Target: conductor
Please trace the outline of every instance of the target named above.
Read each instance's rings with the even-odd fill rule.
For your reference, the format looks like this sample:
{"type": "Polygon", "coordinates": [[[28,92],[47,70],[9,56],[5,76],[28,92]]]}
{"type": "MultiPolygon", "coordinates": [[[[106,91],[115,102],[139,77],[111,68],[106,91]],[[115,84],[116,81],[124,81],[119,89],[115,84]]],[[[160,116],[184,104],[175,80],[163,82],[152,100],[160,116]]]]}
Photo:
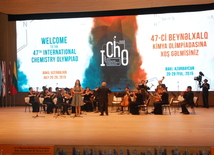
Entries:
{"type": "Polygon", "coordinates": [[[102,116],[104,115],[104,111],[107,116],[108,114],[108,94],[112,93],[111,92],[111,90],[106,86],[106,82],[102,82],[102,86],[97,89],[98,99],[98,104],[100,111],[101,114],[99,115],[102,116]]]}

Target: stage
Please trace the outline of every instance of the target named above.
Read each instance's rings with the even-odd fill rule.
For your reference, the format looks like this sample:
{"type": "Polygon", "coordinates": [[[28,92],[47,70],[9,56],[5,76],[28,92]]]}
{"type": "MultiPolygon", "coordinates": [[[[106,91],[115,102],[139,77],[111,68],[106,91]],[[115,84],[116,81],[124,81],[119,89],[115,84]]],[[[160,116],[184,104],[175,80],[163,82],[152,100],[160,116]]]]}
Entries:
{"type": "MultiPolygon", "coordinates": [[[[1,124],[0,133],[1,137],[0,144],[9,144],[40,145],[93,145],[136,146],[214,146],[214,139],[213,135],[214,131],[214,108],[212,107],[208,109],[200,107],[196,107],[195,110],[196,114],[185,115],[180,114],[177,110],[175,114],[172,110],[172,114],[166,113],[163,115],[155,115],[149,114],[147,115],[142,112],[140,115],[118,115],[118,112],[112,111],[109,107],[109,116],[99,116],[99,113],[89,112],[83,113],[82,117],[73,117],[73,115],[62,115],[66,118],[60,116],[57,118],[53,118],[54,114],[39,113],[39,116],[46,116],[44,117],[39,117],[34,119],[35,114],[29,111],[25,112],[24,110],[24,106],[20,106],[16,107],[0,107],[0,120],[1,124]]],[[[149,111],[151,111],[150,107],[149,111]]]]}

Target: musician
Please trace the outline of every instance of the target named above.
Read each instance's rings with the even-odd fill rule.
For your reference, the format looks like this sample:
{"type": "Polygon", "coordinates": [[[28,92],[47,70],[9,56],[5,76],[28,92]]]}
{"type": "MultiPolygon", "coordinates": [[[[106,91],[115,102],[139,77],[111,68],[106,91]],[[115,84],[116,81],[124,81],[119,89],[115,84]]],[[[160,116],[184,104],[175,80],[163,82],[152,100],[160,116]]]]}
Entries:
{"type": "Polygon", "coordinates": [[[186,114],[190,114],[186,107],[186,105],[193,106],[194,106],[194,102],[193,99],[194,95],[192,91],[192,87],[190,86],[188,86],[186,90],[187,91],[182,92],[181,95],[182,95],[184,99],[185,100],[181,102],[181,104],[182,112],[180,113],[186,114]]]}
{"type": "Polygon", "coordinates": [[[167,88],[165,84],[163,84],[163,79],[164,81],[165,77],[162,77],[162,79],[158,81],[158,84],[156,89],[155,89],[157,92],[158,88],[165,88],[167,91],[167,88]]]}
{"type": "Polygon", "coordinates": [[[72,99],[72,88],[68,89],[70,88],[65,88],[64,90],[65,102],[69,104],[70,105],[71,105],[72,99]]]}
{"type": "Polygon", "coordinates": [[[68,90],[67,94],[70,95],[70,98],[67,99],[68,104],[71,106],[71,113],[76,114],[76,109],[75,111],[76,107],[71,105],[72,103],[73,95],[72,94],[73,88],[70,88],[70,90],[68,90]]]}
{"type": "Polygon", "coordinates": [[[164,87],[158,89],[158,95],[157,93],[159,100],[160,101],[156,101],[154,104],[154,110],[155,111],[151,112],[157,115],[162,115],[162,105],[165,104],[169,104],[168,98],[169,98],[168,92],[167,92],[166,88],[162,88],[164,87]]]}
{"type": "Polygon", "coordinates": [[[46,104],[47,106],[47,114],[53,113],[53,109],[55,106],[53,102],[53,97],[52,99],[53,95],[53,94],[50,93],[48,89],[44,89],[43,99],[44,98],[43,104],[46,104]]]}
{"type": "Polygon", "coordinates": [[[70,95],[66,93],[65,89],[61,89],[59,92],[61,93],[57,96],[57,103],[59,99],[60,103],[59,101],[61,107],[62,106],[63,107],[62,114],[63,114],[67,113],[65,114],[70,115],[68,111],[68,108],[72,105],[68,104],[70,103],[68,102],[71,97],[70,95]]]}
{"type": "Polygon", "coordinates": [[[122,102],[121,103],[121,110],[123,114],[123,108],[124,106],[128,107],[128,108],[130,112],[130,107],[131,97],[131,93],[129,87],[127,87],[129,86],[125,87],[125,90],[122,102]]]}
{"type": "Polygon", "coordinates": [[[60,90],[58,86],[57,88],[56,86],[55,91],[56,96],[60,93],[59,90],[60,90]]]}
{"type": "Polygon", "coordinates": [[[208,99],[209,92],[210,86],[207,82],[209,81],[206,79],[204,79],[204,83],[199,87],[202,88],[202,93],[203,103],[203,107],[209,108],[208,99]]]}
{"type": "Polygon", "coordinates": [[[140,89],[138,87],[133,94],[132,92],[134,100],[135,101],[131,101],[130,104],[130,113],[134,115],[139,115],[139,107],[138,106],[143,104],[144,103],[143,100],[144,99],[143,94],[142,94],[140,89]]]}
{"type": "Polygon", "coordinates": [[[86,88],[83,94],[84,96],[84,100],[83,98],[84,104],[85,102],[84,108],[86,112],[92,112],[93,111],[93,107],[92,103],[93,105],[92,100],[93,93],[88,86],[87,88],[86,86],[86,88]]]}
{"type": "Polygon", "coordinates": [[[100,116],[103,116],[105,111],[106,115],[108,115],[108,96],[111,92],[110,87],[109,89],[106,85],[106,82],[102,82],[102,86],[97,89],[98,100],[98,104],[100,112],[101,113],[100,116]]]}
{"type": "Polygon", "coordinates": [[[30,98],[29,103],[33,104],[32,105],[32,110],[33,108],[32,112],[37,112],[38,114],[39,110],[39,102],[36,101],[37,94],[36,93],[31,86],[29,89],[28,97],[30,98]]]}
{"type": "Polygon", "coordinates": [[[145,84],[149,81],[142,80],[140,85],[138,85],[138,88],[143,89],[147,91],[151,89],[145,84]]]}
{"type": "Polygon", "coordinates": [[[49,87],[48,89],[51,94],[52,92],[52,87],[49,87]]]}
{"type": "Polygon", "coordinates": [[[97,109],[98,105],[98,96],[97,89],[99,88],[95,88],[93,91],[93,96],[92,94],[93,101],[92,99],[93,103],[93,108],[94,112],[98,112],[100,110],[97,109]]]}
{"type": "Polygon", "coordinates": [[[147,98],[148,100],[149,95],[148,90],[150,90],[150,87],[149,87],[145,84],[149,81],[142,80],[140,85],[138,85],[139,90],[140,89],[143,96],[143,100],[144,102],[147,98]]]}

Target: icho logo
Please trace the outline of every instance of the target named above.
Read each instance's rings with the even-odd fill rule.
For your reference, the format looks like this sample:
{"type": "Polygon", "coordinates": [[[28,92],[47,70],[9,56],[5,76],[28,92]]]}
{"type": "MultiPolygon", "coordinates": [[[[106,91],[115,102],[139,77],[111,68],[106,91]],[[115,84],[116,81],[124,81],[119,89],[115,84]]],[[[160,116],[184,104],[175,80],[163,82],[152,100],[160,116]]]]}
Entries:
{"type": "Polygon", "coordinates": [[[116,42],[116,36],[114,36],[113,41],[109,41],[101,47],[105,47],[104,46],[106,47],[105,51],[104,49],[100,50],[101,56],[101,62],[100,66],[127,66],[129,61],[128,51],[129,50],[125,49],[125,40],[119,40],[119,42],[116,42]],[[121,51],[121,47],[123,48],[121,51]],[[120,45],[122,46],[119,46],[120,45]]]}

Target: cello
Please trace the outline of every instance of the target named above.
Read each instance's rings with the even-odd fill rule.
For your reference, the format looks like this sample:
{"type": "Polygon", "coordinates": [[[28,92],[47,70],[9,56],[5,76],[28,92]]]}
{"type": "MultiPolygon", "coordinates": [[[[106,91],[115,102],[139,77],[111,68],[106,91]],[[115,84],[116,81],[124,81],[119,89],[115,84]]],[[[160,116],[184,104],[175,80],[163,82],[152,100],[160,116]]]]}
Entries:
{"type": "Polygon", "coordinates": [[[126,89],[126,93],[123,98],[121,104],[121,106],[126,107],[128,107],[130,104],[130,97],[129,88],[128,87],[124,88],[126,89]]]}
{"type": "Polygon", "coordinates": [[[128,94],[126,94],[123,98],[121,104],[121,106],[126,107],[128,107],[130,104],[129,99],[130,101],[130,98],[128,94]]]}

